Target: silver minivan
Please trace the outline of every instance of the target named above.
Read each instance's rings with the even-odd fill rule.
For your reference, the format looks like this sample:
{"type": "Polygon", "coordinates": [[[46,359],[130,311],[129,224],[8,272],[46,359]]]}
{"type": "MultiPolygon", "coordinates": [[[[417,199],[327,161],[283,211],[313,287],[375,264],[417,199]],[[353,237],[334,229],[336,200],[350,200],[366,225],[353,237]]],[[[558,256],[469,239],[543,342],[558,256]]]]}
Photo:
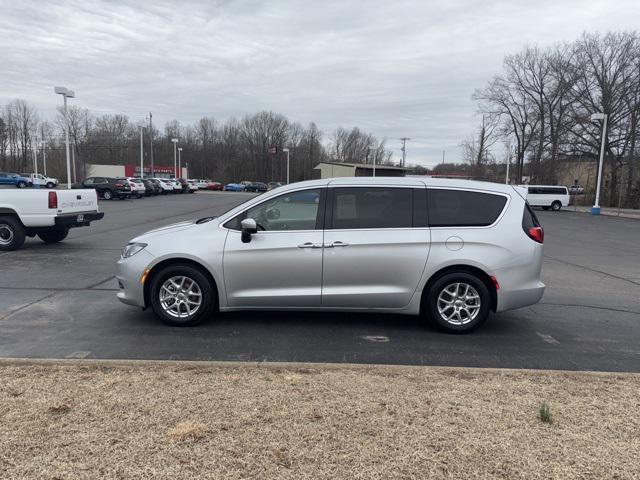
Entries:
{"type": "Polygon", "coordinates": [[[242,310],[299,310],[377,312],[423,315],[445,331],[466,333],[483,323],[491,313],[532,305],[541,299],[545,286],[540,280],[543,251],[543,230],[526,201],[526,190],[515,186],[462,180],[422,178],[357,177],[307,181],[284,186],[243,203],[220,216],[179,223],[145,233],[127,243],[117,264],[118,298],[125,303],[144,308],[151,307],[158,317],[171,325],[190,326],[219,312],[242,310]]]}

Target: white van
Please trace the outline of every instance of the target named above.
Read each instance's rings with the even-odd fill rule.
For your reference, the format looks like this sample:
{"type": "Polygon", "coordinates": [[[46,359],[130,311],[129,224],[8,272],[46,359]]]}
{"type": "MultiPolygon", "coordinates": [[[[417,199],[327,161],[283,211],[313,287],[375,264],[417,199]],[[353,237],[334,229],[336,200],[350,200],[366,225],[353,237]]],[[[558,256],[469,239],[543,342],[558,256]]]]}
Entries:
{"type": "Polygon", "coordinates": [[[531,207],[541,207],[545,210],[551,209],[558,212],[561,208],[569,205],[570,197],[568,188],[565,186],[527,185],[523,185],[523,187],[527,188],[527,200],[531,207]]]}

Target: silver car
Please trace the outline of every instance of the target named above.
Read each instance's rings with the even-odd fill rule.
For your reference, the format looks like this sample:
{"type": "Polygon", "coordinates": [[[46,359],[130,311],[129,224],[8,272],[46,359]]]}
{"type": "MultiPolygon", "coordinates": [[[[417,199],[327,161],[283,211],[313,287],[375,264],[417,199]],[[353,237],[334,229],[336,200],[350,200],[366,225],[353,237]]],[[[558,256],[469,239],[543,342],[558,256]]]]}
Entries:
{"type": "Polygon", "coordinates": [[[118,298],[125,303],[144,308],[151,307],[158,317],[171,325],[190,326],[219,312],[242,310],[304,310],[378,312],[423,315],[448,332],[468,332],[483,323],[491,313],[532,305],[541,299],[545,286],[540,280],[543,251],[543,231],[533,211],[527,206],[525,189],[506,185],[460,180],[417,178],[362,177],[315,180],[287,185],[247,201],[220,216],[179,223],[148,232],[127,243],[117,264],[118,298]]]}

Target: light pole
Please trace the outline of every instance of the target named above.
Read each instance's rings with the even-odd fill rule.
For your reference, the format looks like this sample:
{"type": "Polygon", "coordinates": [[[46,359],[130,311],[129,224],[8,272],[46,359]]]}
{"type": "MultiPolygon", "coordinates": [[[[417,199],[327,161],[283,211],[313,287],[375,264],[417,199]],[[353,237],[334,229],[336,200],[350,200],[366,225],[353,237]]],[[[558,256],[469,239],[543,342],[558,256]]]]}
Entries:
{"type": "Polygon", "coordinates": [[[183,149],[182,147],[178,147],[178,166],[179,178],[183,177],[182,176],[181,163],[181,153],[183,149]]]}
{"type": "Polygon", "coordinates": [[[284,152],[286,153],[287,163],[287,179],[286,183],[289,184],[290,182],[290,152],[288,148],[284,148],[283,151],[284,152]]]}
{"type": "Polygon", "coordinates": [[[600,207],[599,203],[601,186],[603,171],[603,164],[606,135],[608,115],[604,113],[595,113],[590,116],[592,121],[598,120],[602,120],[603,122],[601,138],[601,144],[599,162],[596,191],[595,203],[591,210],[592,215],[600,215],[600,207]]]}
{"type": "Polygon", "coordinates": [[[178,178],[176,174],[177,172],[177,145],[178,139],[176,138],[172,138],[171,141],[173,143],[174,147],[174,178],[178,178]]]}
{"type": "Polygon", "coordinates": [[[33,184],[34,188],[38,188],[40,187],[40,183],[38,177],[38,168],[37,153],[37,149],[38,143],[36,140],[33,151],[33,157],[34,171],[33,184]]]}
{"type": "Polygon", "coordinates": [[[140,132],[140,178],[144,178],[143,161],[144,157],[143,156],[143,132],[144,128],[143,124],[139,124],[140,132]]]}
{"type": "Polygon", "coordinates": [[[66,153],[67,175],[67,179],[68,189],[71,189],[71,167],[70,162],[69,139],[68,117],[67,110],[67,98],[75,98],[75,92],[64,87],[54,87],[54,92],[63,96],[64,100],[64,109],[65,139],[66,153]]]}
{"type": "Polygon", "coordinates": [[[40,143],[41,147],[42,145],[43,159],[43,166],[44,174],[45,178],[47,176],[46,163],[46,143],[43,139],[40,143]]]}

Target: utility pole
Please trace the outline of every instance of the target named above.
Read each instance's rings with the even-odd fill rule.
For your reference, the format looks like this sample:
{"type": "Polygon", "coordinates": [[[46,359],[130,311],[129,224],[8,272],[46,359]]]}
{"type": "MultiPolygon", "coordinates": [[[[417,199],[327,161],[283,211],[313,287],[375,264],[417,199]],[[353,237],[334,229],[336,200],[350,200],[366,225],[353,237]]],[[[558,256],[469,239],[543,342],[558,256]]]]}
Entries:
{"type": "Polygon", "coordinates": [[[444,166],[445,162],[445,150],[443,150],[442,153],[442,163],[444,166]]]}
{"type": "Polygon", "coordinates": [[[74,183],[77,182],[76,172],[76,168],[75,149],[75,143],[74,141],[74,146],[71,147],[72,160],[73,174],[73,179],[74,183]]]}
{"type": "Polygon", "coordinates": [[[150,150],[151,172],[151,177],[153,178],[155,177],[154,166],[153,145],[153,137],[152,118],[152,114],[150,111],[149,116],[149,121],[150,143],[150,150]]]}
{"type": "Polygon", "coordinates": [[[411,139],[407,137],[403,137],[399,139],[402,141],[402,149],[401,147],[402,155],[402,165],[400,166],[404,167],[406,164],[406,141],[412,140],[411,139]]]}
{"type": "Polygon", "coordinates": [[[143,160],[143,132],[144,128],[143,125],[139,125],[140,131],[140,178],[144,178],[144,174],[143,165],[144,161],[143,160]]]}

